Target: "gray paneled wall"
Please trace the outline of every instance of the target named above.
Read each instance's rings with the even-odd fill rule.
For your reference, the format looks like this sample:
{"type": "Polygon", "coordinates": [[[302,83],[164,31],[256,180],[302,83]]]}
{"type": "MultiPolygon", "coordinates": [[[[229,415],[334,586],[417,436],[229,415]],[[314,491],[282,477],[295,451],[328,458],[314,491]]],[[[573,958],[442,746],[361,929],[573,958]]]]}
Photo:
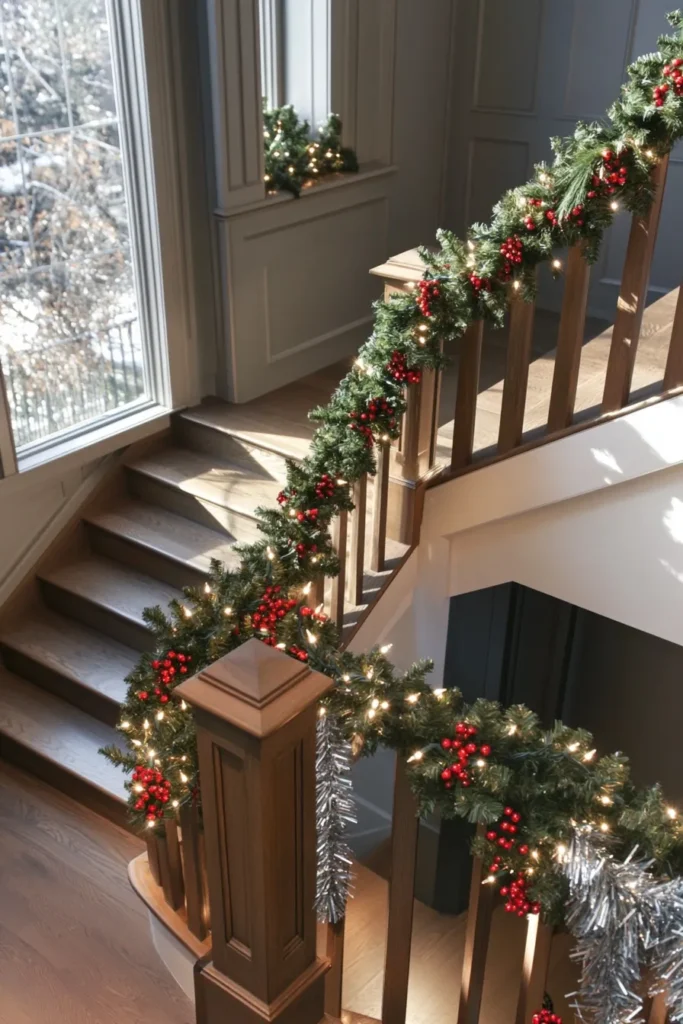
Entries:
{"type": "MultiPolygon", "coordinates": [[[[490,209],[502,191],[521,183],[531,174],[534,163],[550,157],[549,137],[570,133],[577,119],[598,119],[617,96],[626,65],[639,54],[655,48],[657,36],[667,28],[665,14],[672,5],[666,0],[517,0],[456,0],[455,59],[446,216],[448,224],[460,232],[472,221],[489,218],[490,209]]],[[[680,150],[672,160],[659,240],[652,269],[652,299],[678,285],[683,271],[676,244],[683,222],[680,150]]],[[[618,219],[590,281],[589,312],[597,316],[613,317],[629,225],[627,216],[618,219]]],[[[541,305],[558,309],[562,290],[545,278],[541,290],[541,305]]]]}

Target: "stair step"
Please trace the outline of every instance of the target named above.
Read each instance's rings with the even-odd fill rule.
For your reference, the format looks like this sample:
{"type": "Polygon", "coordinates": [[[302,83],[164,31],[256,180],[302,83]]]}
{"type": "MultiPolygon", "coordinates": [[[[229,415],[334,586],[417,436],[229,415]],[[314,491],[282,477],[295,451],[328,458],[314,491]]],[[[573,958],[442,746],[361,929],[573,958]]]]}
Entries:
{"type": "Polygon", "coordinates": [[[91,554],[53,569],[39,576],[46,602],[52,608],[79,620],[88,626],[105,633],[112,638],[137,650],[148,650],[151,646],[151,634],[142,617],[143,608],[159,605],[165,610],[171,599],[182,600],[182,592],[151,577],[97,554],[91,554]]]}
{"type": "Polygon", "coordinates": [[[269,394],[266,402],[263,398],[253,403],[235,404],[219,401],[210,401],[182,412],[175,418],[180,422],[190,423],[208,428],[220,435],[238,439],[255,448],[272,453],[283,459],[301,460],[307,455],[311,439],[316,427],[302,412],[319,404],[321,400],[320,392],[310,387],[310,396],[293,409],[288,392],[295,386],[304,388],[304,381],[283,389],[283,398],[278,400],[279,392],[269,394]]]}
{"type": "Polygon", "coordinates": [[[204,414],[204,406],[196,410],[184,411],[174,416],[172,422],[173,436],[179,446],[210,455],[223,461],[240,467],[245,472],[265,475],[284,484],[287,470],[287,455],[267,447],[263,446],[257,434],[255,439],[239,431],[234,432],[217,418],[215,422],[204,414]]]}
{"type": "Polygon", "coordinates": [[[72,620],[42,608],[30,617],[0,635],[0,646],[5,664],[9,670],[24,677],[110,726],[115,725],[126,693],[125,677],[132,671],[138,659],[138,652],[72,620]]]}
{"type": "Polygon", "coordinates": [[[115,507],[86,516],[86,521],[94,549],[99,553],[118,560],[176,587],[202,585],[209,571],[211,559],[215,558],[229,566],[236,566],[239,561],[233,550],[231,542],[222,533],[208,528],[159,506],[125,498],[115,507]]]}
{"type": "Polygon", "coordinates": [[[101,746],[120,742],[121,737],[111,728],[31,682],[21,678],[4,668],[0,668],[0,756],[26,769],[70,796],[121,825],[126,825],[126,797],[123,772],[109,764],[98,751],[101,746]]]}
{"type": "Polygon", "coordinates": [[[209,454],[173,447],[147,456],[131,464],[128,468],[133,491],[137,496],[154,504],[160,504],[172,511],[213,529],[217,529],[240,540],[252,540],[260,536],[254,516],[255,510],[259,505],[273,505],[282,486],[280,482],[268,476],[246,471],[243,467],[218,460],[209,454]]]}

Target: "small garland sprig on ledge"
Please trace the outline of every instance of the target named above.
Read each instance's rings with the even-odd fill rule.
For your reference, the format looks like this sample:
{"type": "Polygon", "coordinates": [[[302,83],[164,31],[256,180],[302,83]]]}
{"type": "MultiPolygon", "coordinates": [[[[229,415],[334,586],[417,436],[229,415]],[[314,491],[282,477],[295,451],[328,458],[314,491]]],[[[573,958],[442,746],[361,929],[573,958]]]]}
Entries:
{"type": "Polygon", "coordinates": [[[448,232],[439,232],[440,251],[423,253],[426,270],[417,290],[376,303],[374,332],[329,402],[311,414],[319,424],[305,460],[290,464],[277,508],[258,510],[263,540],[236,548],[242,562],[233,570],[214,562],[206,587],[187,590],[185,601],[172,603],[168,616],[158,608],[145,613],[155,637],[155,654],[144,655],[129,679],[120,728],[129,750],[107,749],[107,757],[138,777],[128,782],[132,820],[150,828],[182,802],[199,799],[194,723],[188,708],[172,694],[186,670],[198,671],[254,636],[329,675],[337,685],[326,704],[360,754],[384,745],[404,755],[421,811],[463,817],[487,827],[490,836],[477,838],[475,848],[491,868],[492,882],[506,889],[512,911],[539,908],[547,920],[562,920],[568,885],[556,866],[573,822],[589,823],[613,836],[615,856],[624,855],[637,843],[662,877],[683,872],[683,828],[657,788],[639,792],[631,785],[625,760],[618,755],[597,758],[589,734],[559,724],[545,732],[531,711],[479,701],[467,708],[457,691],[433,691],[426,681],[426,662],[399,676],[380,650],[360,655],[340,651],[337,629],[308,601],[315,578],[339,572],[329,526],[339,511],[352,508],[351,485],[367,472],[376,472],[375,448],[397,437],[407,393],[425,369],[442,365],[440,341],[459,337],[479,318],[501,325],[511,290],[528,300],[534,296],[536,269],[543,261],[559,272],[555,248],[581,243],[587,260],[593,260],[618,208],[642,214],[652,200],[652,171],[683,134],[682,17],[678,11],[669,18],[677,33],[660,39],[660,52],[639,58],[629,69],[627,81],[605,124],[579,124],[572,138],[554,141],[554,165],[539,165],[532,180],[505,195],[494,209],[491,223],[473,225],[464,243],[448,232]],[[467,728],[464,758],[455,743],[464,738],[457,724],[467,728]]]}
{"type": "Polygon", "coordinates": [[[333,173],[352,173],[358,171],[358,161],[353,150],[341,144],[342,122],[338,115],[330,114],[326,122],[318,127],[317,138],[311,138],[309,124],[306,120],[300,121],[294,108],[290,105],[270,109],[264,104],[263,118],[264,128],[265,170],[264,179],[268,192],[287,191],[298,197],[303,187],[333,173]]]}

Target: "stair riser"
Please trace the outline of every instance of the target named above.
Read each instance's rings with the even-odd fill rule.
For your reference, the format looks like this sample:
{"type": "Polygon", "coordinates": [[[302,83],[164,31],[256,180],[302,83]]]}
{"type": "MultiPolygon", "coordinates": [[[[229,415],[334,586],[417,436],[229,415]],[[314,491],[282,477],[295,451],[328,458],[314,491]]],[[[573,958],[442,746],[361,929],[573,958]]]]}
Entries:
{"type": "Polygon", "coordinates": [[[102,632],[114,639],[136,650],[147,651],[153,647],[152,635],[146,627],[122,616],[106,608],[42,579],[40,583],[46,604],[62,614],[69,616],[94,629],[102,632]]]}
{"type": "Polygon", "coordinates": [[[145,501],[160,505],[167,510],[224,534],[231,539],[247,542],[259,539],[260,535],[254,519],[192,495],[133,470],[128,469],[129,493],[145,501]]]}
{"type": "Polygon", "coordinates": [[[177,443],[190,449],[212,455],[220,459],[243,467],[247,472],[268,475],[273,479],[284,483],[286,479],[286,461],[284,457],[269,450],[209,426],[186,419],[182,416],[176,416],[173,421],[173,435],[177,443]]]}
{"type": "Polygon", "coordinates": [[[0,757],[36,776],[51,786],[127,830],[132,831],[127,812],[127,805],[122,801],[91,785],[58,762],[43,756],[38,752],[15,738],[0,733],[0,757]]]}
{"type": "Polygon", "coordinates": [[[0,647],[4,664],[13,672],[33,682],[84,711],[105,724],[115,727],[120,713],[120,705],[114,700],[83,685],[34,659],[22,652],[4,644],[0,647]]]}
{"type": "Polygon", "coordinates": [[[186,586],[202,586],[206,578],[206,574],[197,569],[137,543],[122,535],[116,534],[91,524],[86,524],[91,544],[96,552],[130,566],[136,570],[180,589],[186,586]]]}

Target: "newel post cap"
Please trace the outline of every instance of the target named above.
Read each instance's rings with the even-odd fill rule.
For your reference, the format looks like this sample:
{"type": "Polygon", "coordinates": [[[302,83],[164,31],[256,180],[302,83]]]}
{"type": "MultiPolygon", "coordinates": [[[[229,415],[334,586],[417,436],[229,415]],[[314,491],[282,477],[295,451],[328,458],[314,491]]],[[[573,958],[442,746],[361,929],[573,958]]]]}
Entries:
{"type": "Polygon", "coordinates": [[[255,639],[251,639],[178,686],[175,692],[190,705],[224,720],[258,738],[263,738],[277,731],[287,722],[316,702],[333,684],[329,678],[282,652],[255,639]]]}

